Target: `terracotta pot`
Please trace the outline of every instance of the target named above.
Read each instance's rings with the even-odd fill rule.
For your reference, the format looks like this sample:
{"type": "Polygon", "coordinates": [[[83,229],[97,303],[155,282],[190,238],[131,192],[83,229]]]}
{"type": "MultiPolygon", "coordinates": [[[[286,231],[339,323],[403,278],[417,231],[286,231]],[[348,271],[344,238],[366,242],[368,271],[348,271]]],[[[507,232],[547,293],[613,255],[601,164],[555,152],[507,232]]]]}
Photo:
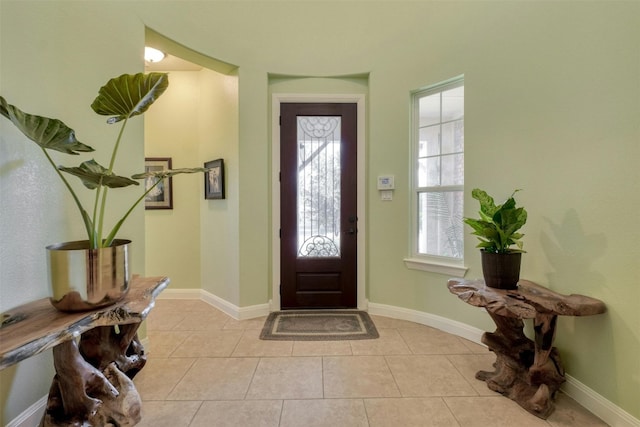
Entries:
{"type": "Polygon", "coordinates": [[[51,245],[47,247],[48,255],[49,279],[52,291],[51,304],[59,310],[72,312],[91,310],[96,308],[114,304],[125,296],[129,289],[131,275],[129,269],[131,240],[114,240],[113,245],[107,248],[89,249],[89,242],[84,240],[51,245]]]}
{"type": "Polygon", "coordinates": [[[518,252],[512,253],[493,253],[481,251],[481,260],[485,284],[490,287],[502,289],[516,289],[519,278],[522,253],[518,252]]]}

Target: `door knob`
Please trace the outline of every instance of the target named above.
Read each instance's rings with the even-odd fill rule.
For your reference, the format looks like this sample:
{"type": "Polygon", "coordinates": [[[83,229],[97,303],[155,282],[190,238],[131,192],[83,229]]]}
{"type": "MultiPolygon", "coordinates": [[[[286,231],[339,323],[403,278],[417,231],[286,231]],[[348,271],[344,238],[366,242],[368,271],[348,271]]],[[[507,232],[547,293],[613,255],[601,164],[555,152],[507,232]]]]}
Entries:
{"type": "Polygon", "coordinates": [[[349,228],[346,232],[347,234],[351,234],[352,235],[357,233],[357,230],[354,228],[349,228]]]}

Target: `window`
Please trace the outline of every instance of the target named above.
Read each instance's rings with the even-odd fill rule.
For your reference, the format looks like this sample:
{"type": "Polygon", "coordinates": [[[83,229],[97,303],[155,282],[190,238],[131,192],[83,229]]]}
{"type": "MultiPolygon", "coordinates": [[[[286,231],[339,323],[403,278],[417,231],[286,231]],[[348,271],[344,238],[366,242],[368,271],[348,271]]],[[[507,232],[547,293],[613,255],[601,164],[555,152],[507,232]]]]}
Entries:
{"type": "MultiPolygon", "coordinates": [[[[461,267],[463,262],[463,221],[464,177],[464,82],[462,78],[458,78],[414,93],[412,97],[413,105],[413,148],[412,155],[413,175],[412,179],[414,196],[413,195],[412,257],[408,265],[418,263],[461,267]]],[[[448,274],[461,272],[448,270],[448,274]]],[[[437,269],[425,268],[431,271],[440,271],[437,269]]]]}

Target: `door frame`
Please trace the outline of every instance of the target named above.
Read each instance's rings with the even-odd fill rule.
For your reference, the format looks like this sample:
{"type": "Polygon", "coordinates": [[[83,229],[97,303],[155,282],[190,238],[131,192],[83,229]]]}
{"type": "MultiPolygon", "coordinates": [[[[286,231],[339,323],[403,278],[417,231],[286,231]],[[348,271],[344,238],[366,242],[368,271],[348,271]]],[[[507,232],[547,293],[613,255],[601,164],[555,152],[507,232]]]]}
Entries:
{"type": "Polygon", "coordinates": [[[271,144],[272,164],[271,176],[272,230],[272,248],[271,252],[272,276],[272,297],[269,304],[271,311],[281,311],[280,286],[280,183],[279,177],[280,169],[280,129],[279,120],[281,103],[355,103],[357,107],[357,197],[358,224],[357,245],[357,307],[361,310],[367,310],[368,302],[365,295],[366,287],[366,270],[365,266],[366,254],[366,169],[365,94],[299,94],[273,93],[272,98],[271,120],[272,130],[271,144]]]}

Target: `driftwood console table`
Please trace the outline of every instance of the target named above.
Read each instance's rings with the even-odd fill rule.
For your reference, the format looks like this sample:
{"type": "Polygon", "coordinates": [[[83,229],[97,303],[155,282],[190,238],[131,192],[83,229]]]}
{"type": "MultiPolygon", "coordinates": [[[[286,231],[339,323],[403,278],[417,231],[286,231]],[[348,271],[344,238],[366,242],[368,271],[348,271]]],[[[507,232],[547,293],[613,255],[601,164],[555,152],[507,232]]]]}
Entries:
{"type": "Polygon", "coordinates": [[[40,426],[133,426],[140,421],[141,400],[131,379],[140,371],[146,362],[146,355],[137,335],[137,329],[153,307],[156,296],[168,285],[170,279],[163,277],[140,278],[134,276],[127,295],[116,304],[91,311],[75,313],[63,313],[54,308],[46,298],[23,305],[4,313],[0,330],[0,370],[8,367],[52,347],[56,373],[51,386],[46,410],[40,426]]]}
{"type": "Polygon", "coordinates": [[[558,351],[552,344],[554,339],[558,315],[575,316],[584,316],[604,313],[606,309],[602,301],[581,295],[562,295],[527,280],[519,280],[517,290],[505,290],[486,287],[484,281],[471,281],[460,279],[452,279],[447,282],[450,292],[457,295],[460,299],[474,306],[484,307],[498,327],[494,333],[483,333],[482,340],[496,355],[495,372],[479,371],[475,378],[485,381],[488,387],[512,399],[529,412],[545,420],[555,409],[552,399],[555,393],[565,381],[564,372],[558,351]],[[523,331],[524,324],[523,319],[533,319],[535,337],[533,341],[526,337],[523,331]]]}

